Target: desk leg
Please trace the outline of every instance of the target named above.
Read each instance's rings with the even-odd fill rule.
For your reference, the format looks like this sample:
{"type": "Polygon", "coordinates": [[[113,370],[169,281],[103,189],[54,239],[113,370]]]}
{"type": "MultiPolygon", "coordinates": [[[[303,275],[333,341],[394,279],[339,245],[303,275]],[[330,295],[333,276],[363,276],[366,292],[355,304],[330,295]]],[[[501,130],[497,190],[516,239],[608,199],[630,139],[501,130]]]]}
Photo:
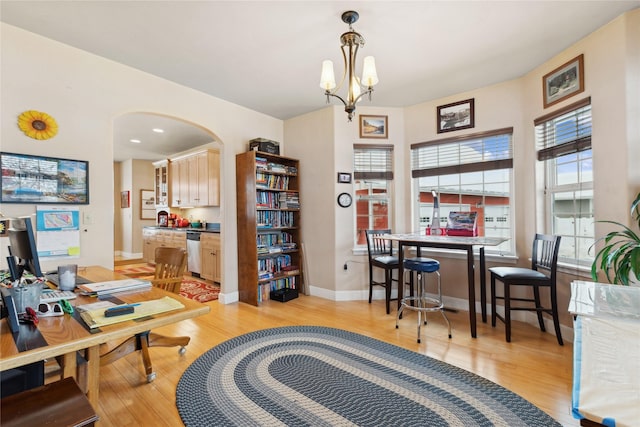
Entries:
{"type": "Polygon", "coordinates": [[[71,353],[67,353],[62,356],[62,374],[61,379],[71,377],[77,380],[77,366],[76,351],[71,353]]]}
{"type": "Polygon", "coordinates": [[[475,290],[474,269],[474,265],[473,248],[470,244],[467,250],[467,258],[468,280],[468,290],[469,308],[470,324],[471,334],[472,338],[476,338],[476,320],[475,297],[475,290]]]}
{"type": "Polygon", "coordinates": [[[486,304],[486,278],[485,251],[482,245],[479,250],[480,258],[480,290],[481,294],[480,296],[481,302],[481,306],[482,322],[485,323],[487,322],[486,304]]]}
{"type": "Polygon", "coordinates": [[[97,346],[89,347],[86,351],[87,365],[87,396],[95,411],[97,411],[99,407],[99,384],[100,362],[100,345],[95,345],[97,346]]]}

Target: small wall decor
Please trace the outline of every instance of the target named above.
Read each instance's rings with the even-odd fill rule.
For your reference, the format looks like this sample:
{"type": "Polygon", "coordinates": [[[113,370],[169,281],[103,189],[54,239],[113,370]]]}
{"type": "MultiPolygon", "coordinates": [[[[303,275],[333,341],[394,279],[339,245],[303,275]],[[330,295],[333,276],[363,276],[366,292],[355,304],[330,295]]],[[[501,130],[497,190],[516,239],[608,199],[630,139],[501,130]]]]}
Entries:
{"type": "Polygon", "coordinates": [[[18,126],[28,137],[39,140],[45,140],[54,137],[58,131],[58,125],[53,117],[43,112],[32,110],[22,112],[18,118],[18,126]]]}
{"type": "Polygon", "coordinates": [[[365,138],[388,139],[388,116],[384,115],[359,115],[359,122],[360,138],[365,138]]]}
{"type": "Polygon", "coordinates": [[[437,133],[441,133],[465,129],[472,128],[474,127],[474,98],[465,100],[440,106],[437,107],[437,133]]]}
{"type": "Polygon", "coordinates": [[[1,237],[8,235],[9,221],[8,219],[1,219],[0,222],[0,236],[3,236],[1,237]]]}
{"type": "Polygon", "coordinates": [[[121,194],[121,208],[129,208],[130,206],[130,191],[122,191],[121,194]]]}
{"type": "Polygon", "coordinates": [[[543,98],[544,108],[546,108],[568,98],[584,91],[584,72],[583,55],[581,54],[545,75],[543,77],[543,98]]]}
{"type": "Polygon", "coordinates": [[[337,177],[337,182],[340,183],[351,183],[351,173],[338,172],[337,177]]]}
{"type": "Polygon", "coordinates": [[[155,192],[152,190],[140,190],[140,219],[156,219],[155,201],[155,192]]]}

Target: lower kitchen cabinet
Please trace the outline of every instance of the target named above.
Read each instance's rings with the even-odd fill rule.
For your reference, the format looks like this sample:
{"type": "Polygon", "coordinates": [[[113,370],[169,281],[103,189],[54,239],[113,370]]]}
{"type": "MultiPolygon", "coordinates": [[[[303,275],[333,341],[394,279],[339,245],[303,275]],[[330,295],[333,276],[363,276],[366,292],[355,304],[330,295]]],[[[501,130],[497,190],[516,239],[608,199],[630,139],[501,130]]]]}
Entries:
{"type": "Polygon", "coordinates": [[[220,235],[216,233],[202,233],[200,238],[201,252],[201,271],[200,276],[205,279],[220,283],[221,279],[221,252],[220,235]]]}
{"type": "Polygon", "coordinates": [[[186,231],[182,230],[160,229],[148,227],[143,229],[143,260],[148,263],[155,263],[155,249],[158,247],[174,247],[181,248],[186,250],[186,231]]]}

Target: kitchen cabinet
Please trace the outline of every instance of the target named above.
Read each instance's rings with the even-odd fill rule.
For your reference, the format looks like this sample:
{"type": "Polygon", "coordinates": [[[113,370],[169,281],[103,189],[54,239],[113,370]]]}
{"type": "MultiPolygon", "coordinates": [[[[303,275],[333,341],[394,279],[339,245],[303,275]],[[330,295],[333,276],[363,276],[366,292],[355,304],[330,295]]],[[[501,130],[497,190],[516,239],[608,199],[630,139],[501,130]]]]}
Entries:
{"type": "Polygon", "coordinates": [[[169,164],[167,159],[153,163],[155,170],[154,180],[155,184],[154,186],[155,206],[158,207],[169,207],[169,164]]]}
{"type": "Polygon", "coordinates": [[[182,230],[164,229],[160,229],[149,227],[145,227],[143,230],[143,258],[146,263],[155,263],[155,249],[158,247],[174,247],[181,248],[186,250],[186,231],[182,230]]]}
{"type": "Polygon", "coordinates": [[[171,207],[186,207],[191,206],[189,203],[189,192],[188,181],[189,181],[187,160],[184,158],[180,159],[172,159],[170,163],[171,191],[171,207]]]}
{"type": "Polygon", "coordinates": [[[221,282],[221,248],[220,235],[216,233],[201,233],[200,241],[201,247],[201,270],[200,274],[202,278],[210,280],[219,283],[221,282]]]}
{"type": "Polygon", "coordinates": [[[220,158],[219,151],[215,150],[205,150],[177,158],[171,159],[171,180],[172,186],[171,207],[219,206],[220,202],[220,158]]]}

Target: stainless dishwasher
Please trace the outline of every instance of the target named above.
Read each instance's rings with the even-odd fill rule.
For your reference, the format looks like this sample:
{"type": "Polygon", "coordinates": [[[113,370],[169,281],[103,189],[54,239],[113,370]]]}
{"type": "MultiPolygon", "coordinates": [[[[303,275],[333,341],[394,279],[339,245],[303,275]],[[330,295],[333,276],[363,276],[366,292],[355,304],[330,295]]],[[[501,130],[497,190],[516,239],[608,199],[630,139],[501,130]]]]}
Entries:
{"type": "Polygon", "coordinates": [[[188,271],[192,273],[192,275],[196,277],[200,277],[201,269],[201,263],[200,240],[200,232],[187,231],[187,267],[188,271]]]}

